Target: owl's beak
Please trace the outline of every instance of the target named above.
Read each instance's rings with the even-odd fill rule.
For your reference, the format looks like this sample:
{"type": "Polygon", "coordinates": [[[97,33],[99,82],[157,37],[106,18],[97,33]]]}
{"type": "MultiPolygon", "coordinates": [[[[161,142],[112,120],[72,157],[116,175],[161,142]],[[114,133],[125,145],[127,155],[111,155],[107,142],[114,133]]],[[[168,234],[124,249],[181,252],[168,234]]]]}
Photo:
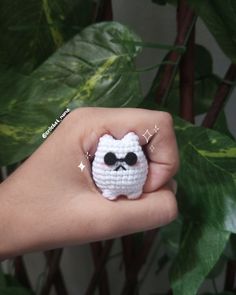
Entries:
{"type": "Polygon", "coordinates": [[[126,168],[122,165],[117,166],[114,170],[117,171],[121,168],[124,170],[126,170],[126,168]]]}

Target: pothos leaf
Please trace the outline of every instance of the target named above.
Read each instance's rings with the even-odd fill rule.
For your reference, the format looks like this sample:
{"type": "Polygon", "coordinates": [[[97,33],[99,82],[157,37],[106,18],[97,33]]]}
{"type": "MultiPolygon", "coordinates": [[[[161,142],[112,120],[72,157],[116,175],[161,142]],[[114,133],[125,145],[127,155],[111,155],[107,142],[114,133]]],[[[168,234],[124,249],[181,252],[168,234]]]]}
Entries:
{"type": "Polygon", "coordinates": [[[40,1],[36,0],[26,0],[23,2],[20,0],[9,1],[3,0],[0,3],[0,17],[1,21],[0,30],[1,37],[0,52],[0,62],[17,68],[25,72],[27,68],[27,72],[34,68],[42,62],[66,41],[91,22],[91,18],[93,5],[92,0],[82,1],[84,0],[44,0],[40,1]]]}
{"type": "Polygon", "coordinates": [[[42,142],[42,134],[68,106],[71,109],[82,106],[102,106],[113,107],[136,106],[142,99],[139,81],[139,76],[135,69],[134,60],[140,49],[131,43],[123,45],[122,40],[128,40],[141,41],[135,34],[119,23],[112,22],[95,24],[87,28],[63,46],[29,76],[20,76],[4,70],[5,76],[0,79],[1,95],[0,100],[1,104],[0,123],[0,164],[5,165],[21,160],[32,152],[42,142]],[[113,43],[112,39],[121,40],[120,42],[113,43]],[[12,81],[14,81],[14,87],[10,87],[12,81]]]}
{"type": "Polygon", "coordinates": [[[175,124],[178,142],[180,147],[181,167],[177,177],[179,187],[178,202],[181,214],[183,217],[183,225],[178,254],[174,263],[171,274],[173,290],[175,295],[188,295],[195,294],[206,276],[217,262],[225,247],[231,232],[236,232],[236,220],[235,216],[236,204],[236,142],[226,136],[215,131],[194,126],[182,120],[175,118],[175,124]]]}
{"type": "Polygon", "coordinates": [[[185,218],[189,218],[197,223],[206,222],[221,230],[226,230],[232,232],[236,232],[236,219],[235,215],[236,205],[236,145],[235,141],[226,136],[215,131],[188,124],[182,120],[175,118],[177,137],[180,148],[181,164],[181,168],[178,174],[178,182],[181,187],[181,197],[179,200],[180,209],[185,218]]]}
{"type": "Polygon", "coordinates": [[[203,20],[212,34],[215,38],[219,45],[225,53],[232,61],[234,64],[236,61],[236,17],[235,19],[236,13],[236,2],[233,0],[228,0],[222,1],[220,0],[210,1],[188,0],[189,4],[194,8],[197,13],[203,20]]]}
{"type": "Polygon", "coordinates": [[[221,231],[207,224],[195,224],[190,221],[184,228],[182,239],[179,252],[173,265],[171,271],[171,282],[174,295],[196,295],[199,287],[220,256],[228,240],[230,233],[225,231],[221,231]]]}

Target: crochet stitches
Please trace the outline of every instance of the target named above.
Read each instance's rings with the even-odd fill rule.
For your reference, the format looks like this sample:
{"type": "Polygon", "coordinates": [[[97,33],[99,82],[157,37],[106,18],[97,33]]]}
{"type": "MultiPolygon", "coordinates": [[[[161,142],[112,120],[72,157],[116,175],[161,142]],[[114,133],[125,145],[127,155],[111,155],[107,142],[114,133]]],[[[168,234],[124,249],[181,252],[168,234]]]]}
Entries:
{"type": "Polygon", "coordinates": [[[92,171],[93,179],[105,198],[112,200],[116,199],[120,195],[126,195],[130,199],[137,199],[142,193],[143,186],[146,180],[148,169],[148,165],[147,160],[139,143],[139,138],[133,131],[124,136],[121,140],[114,139],[111,135],[105,134],[100,138],[94,160],[92,164],[92,171]]]}

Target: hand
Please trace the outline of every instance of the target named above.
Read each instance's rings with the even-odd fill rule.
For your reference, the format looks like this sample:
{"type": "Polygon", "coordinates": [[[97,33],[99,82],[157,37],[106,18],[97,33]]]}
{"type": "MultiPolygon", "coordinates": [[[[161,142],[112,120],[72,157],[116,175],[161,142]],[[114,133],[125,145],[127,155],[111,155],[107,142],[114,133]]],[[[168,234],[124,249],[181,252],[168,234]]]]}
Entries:
{"type": "Polygon", "coordinates": [[[176,200],[171,186],[167,184],[177,171],[179,162],[176,141],[173,129],[171,117],[168,113],[138,109],[81,108],[70,113],[57,128],[31,156],[9,177],[0,186],[1,199],[0,210],[1,221],[0,228],[1,239],[0,252],[0,257],[8,257],[35,250],[47,249],[69,245],[116,237],[161,226],[173,220],[177,214],[176,200]],[[115,201],[111,201],[104,199],[95,186],[91,176],[91,166],[89,160],[85,156],[86,152],[94,154],[99,137],[105,133],[109,133],[118,139],[123,137],[128,131],[133,131],[139,136],[141,145],[146,144],[146,140],[142,135],[148,128],[153,135],[153,129],[155,124],[160,130],[146,147],[147,154],[150,161],[148,177],[144,187],[144,192],[140,199],[130,200],[119,198],[115,201]],[[77,167],[82,161],[85,166],[83,171],[77,167]],[[150,152],[150,143],[155,147],[154,151],[150,152]]]}

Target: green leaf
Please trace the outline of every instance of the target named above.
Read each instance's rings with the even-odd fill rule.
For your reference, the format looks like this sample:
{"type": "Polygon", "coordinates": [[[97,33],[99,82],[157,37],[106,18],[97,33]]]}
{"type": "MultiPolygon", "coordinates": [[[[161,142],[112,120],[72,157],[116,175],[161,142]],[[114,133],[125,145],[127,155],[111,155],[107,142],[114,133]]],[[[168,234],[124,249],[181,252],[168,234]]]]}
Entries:
{"type": "Polygon", "coordinates": [[[236,261],[236,234],[231,234],[229,241],[226,248],[224,252],[225,257],[226,257],[231,260],[236,261]]]}
{"type": "MultiPolygon", "coordinates": [[[[235,141],[224,135],[212,130],[201,127],[195,126],[175,117],[174,121],[178,144],[180,149],[181,167],[177,176],[178,186],[178,204],[183,220],[183,228],[177,229],[181,234],[180,244],[177,243],[171,250],[175,249],[177,251],[177,256],[172,268],[171,277],[173,289],[175,295],[195,295],[198,289],[201,284],[220,258],[229,238],[230,232],[236,232],[236,219],[235,215],[236,205],[236,145],[235,141]]],[[[157,103],[145,101],[141,105],[146,104],[146,107],[157,109],[157,103]]],[[[168,234],[169,244],[177,240],[174,238],[170,238],[171,234],[168,234]]],[[[173,256],[176,254],[172,250],[173,256]]]]}
{"type": "Polygon", "coordinates": [[[0,287],[2,287],[6,286],[6,281],[3,271],[2,273],[1,263],[0,265],[0,287]]]}
{"type": "Polygon", "coordinates": [[[165,251],[171,259],[175,258],[179,250],[179,246],[183,222],[180,216],[177,219],[168,225],[165,226],[160,229],[160,234],[162,243],[164,244],[165,250],[165,251]]]}
{"type": "Polygon", "coordinates": [[[179,200],[180,208],[184,217],[200,223],[205,222],[209,223],[213,226],[222,230],[226,230],[232,232],[236,232],[236,219],[235,215],[236,205],[236,142],[228,137],[215,131],[192,125],[187,123],[181,119],[175,118],[177,137],[180,148],[181,166],[177,179],[181,189],[181,197],[179,200]]]}
{"type": "Polygon", "coordinates": [[[42,134],[57,118],[68,107],[72,109],[83,106],[102,106],[111,107],[136,106],[142,98],[139,81],[139,76],[135,69],[134,59],[141,49],[133,44],[112,43],[112,39],[141,41],[135,34],[119,23],[112,22],[95,24],[87,28],[63,46],[29,76],[23,76],[19,78],[19,74],[14,74],[10,71],[4,71],[5,75],[0,80],[1,95],[0,100],[1,107],[0,118],[0,164],[5,165],[16,162],[24,158],[34,151],[37,146],[42,142],[42,134]],[[14,81],[14,87],[10,86],[14,81]]]}
{"type": "Polygon", "coordinates": [[[11,276],[7,274],[6,275],[0,270],[0,294],[3,295],[32,295],[33,293],[33,292],[20,286],[19,282],[17,281],[11,276]]]}
{"type": "Polygon", "coordinates": [[[214,266],[210,272],[207,276],[208,279],[213,279],[219,276],[225,268],[226,263],[227,261],[226,257],[222,254],[215,265],[214,266]]]}
{"type": "Polygon", "coordinates": [[[224,111],[221,111],[221,112],[218,117],[214,126],[214,130],[215,130],[221,133],[226,135],[232,139],[234,140],[235,139],[233,134],[230,131],[228,127],[228,124],[226,116],[224,111]]]}
{"type": "Polygon", "coordinates": [[[178,186],[178,201],[180,212],[184,219],[179,251],[173,266],[171,275],[174,294],[188,295],[195,294],[204,279],[214,266],[220,257],[230,236],[230,232],[236,232],[236,219],[235,215],[236,205],[236,143],[226,136],[215,131],[196,126],[189,124],[182,120],[175,118],[175,124],[178,142],[180,148],[181,168],[177,176],[178,186]]]}
{"type": "Polygon", "coordinates": [[[157,265],[157,269],[156,267],[155,274],[157,275],[162,272],[164,268],[165,268],[169,261],[170,260],[168,255],[167,254],[163,254],[158,260],[157,265]]]}
{"type": "Polygon", "coordinates": [[[0,30],[1,37],[0,52],[0,62],[20,69],[28,72],[42,62],[59,47],[81,29],[86,26],[91,22],[91,18],[93,6],[92,0],[51,0],[53,1],[45,0],[40,1],[36,0],[26,0],[23,2],[20,0],[9,1],[5,0],[0,1],[0,17],[1,21],[0,30]]]}
{"type": "Polygon", "coordinates": [[[213,59],[211,54],[204,46],[197,44],[195,44],[195,78],[196,80],[200,79],[204,77],[211,76],[213,72],[213,59]]]}
{"type": "Polygon", "coordinates": [[[236,63],[236,1],[232,0],[228,0],[222,1],[220,0],[210,1],[188,0],[189,4],[195,9],[197,13],[203,20],[225,54],[230,58],[233,63],[236,63]]]}
{"type": "Polygon", "coordinates": [[[173,265],[171,272],[171,282],[174,295],[196,295],[199,287],[220,256],[231,233],[224,231],[220,231],[211,225],[195,223],[191,221],[185,224],[179,253],[173,265]]]}
{"type": "Polygon", "coordinates": [[[18,287],[6,287],[4,288],[0,287],[0,294],[3,295],[33,295],[33,292],[30,291],[24,288],[18,287]]]}

